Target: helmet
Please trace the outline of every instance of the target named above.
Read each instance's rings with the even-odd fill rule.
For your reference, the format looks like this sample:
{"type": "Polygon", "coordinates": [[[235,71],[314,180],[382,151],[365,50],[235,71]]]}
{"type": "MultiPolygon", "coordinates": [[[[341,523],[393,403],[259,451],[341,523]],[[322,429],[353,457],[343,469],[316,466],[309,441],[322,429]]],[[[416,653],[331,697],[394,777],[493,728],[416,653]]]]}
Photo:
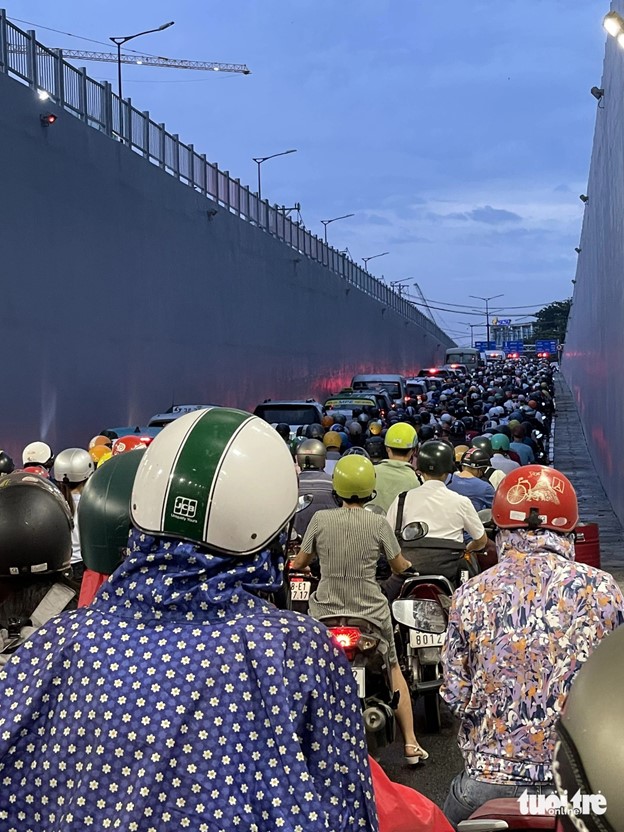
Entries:
{"type": "Polygon", "coordinates": [[[87,568],[109,576],[122,561],[124,551],[127,545],[130,526],[130,499],[135,476],[145,451],[139,449],[137,453],[121,454],[111,458],[110,464],[98,469],[86,484],[81,497],[79,509],[80,515],[79,531],[81,555],[87,568]]]}
{"type": "Polygon", "coordinates": [[[327,453],[325,446],[319,439],[305,439],[298,447],[296,453],[296,460],[301,469],[312,469],[323,470],[325,466],[327,453]]]}
{"type": "Polygon", "coordinates": [[[454,449],[454,455],[456,463],[460,463],[463,456],[470,448],[466,445],[457,445],[454,449]]]}
{"type": "Polygon", "coordinates": [[[88,449],[90,450],[94,447],[101,445],[111,447],[112,441],[109,437],[102,434],[94,436],[89,442],[88,449]]]}
{"type": "MultiPolygon", "coordinates": [[[[102,465],[107,461],[112,458],[113,454],[112,450],[108,449],[102,454],[96,464],[96,468],[98,468],[102,465]]],[[[140,448],[136,450],[141,450],[140,448]]]]}
{"type": "Polygon", "coordinates": [[[332,447],[333,448],[341,448],[342,442],[340,433],[330,430],[325,434],[323,438],[323,442],[326,448],[332,447]]]}
{"type": "Polygon", "coordinates": [[[506,452],[509,451],[510,445],[510,441],[508,437],[504,434],[499,433],[491,437],[491,446],[493,451],[501,450],[506,452]]]}
{"type": "Polygon", "coordinates": [[[50,468],[53,460],[53,452],[49,445],[40,441],[36,441],[27,445],[24,449],[22,455],[22,461],[24,466],[35,464],[40,465],[50,468]]]}
{"type": "Polygon", "coordinates": [[[344,427],[346,425],[347,419],[345,415],[340,413],[334,415],[334,423],[337,425],[343,426],[344,427]]]}
{"type": "Polygon", "coordinates": [[[343,455],[343,458],[351,455],[355,455],[364,457],[367,459],[371,459],[370,455],[366,449],[358,446],[354,446],[345,451],[343,455]]]}
{"type": "Polygon", "coordinates": [[[623,712],[619,703],[624,677],[622,658],[624,651],[624,628],[620,627],[610,634],[594,650],[575,676],[556,729],[557,736],[553,765],[554,781],[560,796],[564,800],[569,813],[561,818],[564,829],[581,829],[591,832],[606,830],[620,832],[624,827],[624,793],[621,786],[621,766],[624,762],[624,748],[621,741],[624,730],[623,712]],[[570,801],[577,793],[601,795],[604,813],[584,812],[579,816],[570,801]]]}
{"type": "Polygon", "coordinates": [[[465,439],[466,432],[466,428],[464,422],[460,420],[457,420],[450,426],[449,433],[450,436],[457,440],[461,440],[465,439]]]}
{"type": "Polygon", "coordinates": [[[364,413],[360,413],[357,418],[359,422],[363,425],[368,425],[369,421],[369,417],[368,414],[364,413]]]}
{"type": "Polygon", "coordinates": [[[430,440],[423,443],[419,450],[418,459],[418,468],[421,472],[438,476],[454,471],[454,450],[452,446],[439,440],[430,440]]]}
{"type": "Polygon", "coordinates": [[[473,438],[471,442],[471,447],[485,449],[491,458],[492,452],[492,446],[490,437],[482,436],[482,435],[473,438]]]}
{"type": "Polygon", "coordinates": [[[92,460],[97,464],[104,455],[108,453],[112,453],[110,446],[100,444],[94,446],[90,448],[88,452],[92,460]]]}
{"type": "Polygon", "coordinates": [[[334,423],[334,420],[332,416],[328,414],[327,414],[322,417],[321,423],[322,427],[326,429],[330,428],[334,423]]]}
{"type": "Polygon", "coordinates": [[[188,540],[217,552],[233,555],[249,555],[264,549],[289,522],[297,507],[298,489],[296,473],[288,447],[265,421],[243,411],[220,407],[195,410],[180,417],[158,435],[144,454],[135,479],[130,506],[132,523],[140,530],[149,534],[188,540]]]}
{"type": "Polygon", "coordinates": [[[112,455],[115,456],[138,449],[145,449],[150,443],[145,442],[143,437],[131,435],[127,435],[119,438],[113,443],[112,455]]]}
{"type": "Polygon", "coordinates": [[[380,460],[388,458],[383,438],[379,436],[370,436],[365,443],[365,448],[371,460],[380,460]]]}
{"type": "Polygon", "coordinates": [[[314,424],[307,425],[304,431],[304,434],[307,439],[322,439],[325,433],[325,430],[322,425],[317,423],[312,423],[314,424]]]}
{"type": "Polygon", "coordinates": [[[21,577],[29,575],[40,576],[66,570],[70,567],[72,550],[71,537],[73,522],[69,507],[59,490],[49,481],[35,474],[20,471],[9,474],[0,480],[0,577],[21,577]]]}
{"type": "Polygon", "coordinates": [[[275,430],[282,439],[287,442],[290,438],[290,426],[285,423],[279,423],[275,425],[275,430]]]}
{"type": "Polygon", "coordinates": [[[57,482],[63,482],[71,484],[75,484],[83,482],[89,478],[95,470],[94,462],[88,451],[78,448],[70,448],[60,452],[55,460],[53,471],[54,477],[57,482]]]}
{"type": "Polygon", "coordinates": [[[500,528],[526,528],[530,529],[543,528],[562,533],[571,532],[579,522],[577,497],[574,488],[566,476],[554,469],[539,465],[525,465],[507,474],[496,490],[492,508],[493,521],[500,528]]]}
{"type": "Polygon", "coordinates": [[[382,431],[382,426],[381,422],[377,421],[372,421],[369,425],[369,430],[371,435],[376,436],[380,435],[382,431]]]}
{"type": "Polygon", "coordinates": [[[371,461],[358,455],[350,455],[339,460],[335,466],[332,479],[334,491],[338,497],[348,500],[355,498],[363,500],[374,496],[376,478],[374,466],[371,461]]]}
{"type": "Polygon", "coordinates": [[[357,436],[361,435],[362,431],[362,424],[358,421],[352,421],[348,426],[348,431],[351,436],[357,436]]]}
{"type": "Polygon", "coordinates": [[[461,461],[462,467],[465,467],[475,469],[484,469],[490,466],[491,458],[484,448],[473,447],[468,449],[461,461]]]}
{"type": "Polygon", "coordinates": [[[436,435],[436,431],[434,426],[430,425],[423,425],[418,432],[418,439],[420,443],[423,443],[430,440],[434,439],[436,435]]]}
{"type": "Polygon", "coordinates": [[[23,468],[22,471],[30,474],[34,474],[47,480],[51,479],[50,478],[50,473],[48,469],[41,465],[30,465],[23,468]]]}
{"type": "Polygon", "coordinates": [[[413,449],[417,443],[417,437],[415,429],[406,422],[401,422],[391,426],[388,430],[384,439],[386,447],[399,450],[404,450],[413,449]]]}
{"type": "Polygon", "coordinates": [[[16,469],[12,458],[4,451],[0,449],[0,476],[12,473],[16,469]]]}

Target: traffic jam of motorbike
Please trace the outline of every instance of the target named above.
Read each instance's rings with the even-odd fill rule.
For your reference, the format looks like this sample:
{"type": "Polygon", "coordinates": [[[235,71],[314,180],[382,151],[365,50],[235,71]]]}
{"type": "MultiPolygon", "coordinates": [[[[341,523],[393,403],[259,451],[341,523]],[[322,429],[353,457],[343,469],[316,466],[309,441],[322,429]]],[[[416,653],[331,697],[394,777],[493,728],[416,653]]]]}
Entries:
{"type": "Polygon", "coordinates": [[[612,664],[624,616],[624,600],[616,582],[589,555],[590,526],[580,523],[574,485],[552,465],[556,363],[544,356],[427,367],[414,379],[378,374],[359,376],[325,402],[266,402],[250,413],[216,406],[176,406],[142,429],[105,429],[84,446],[58,452],[39,439],[26,446],[19,464],[0,452],[0,687],[5,705],[0,712],[0,778],[9,801],[0,801],[0,829],[78,829],[101,816],[116,828],[165,829],[174,814],[153,809],[154,801],[179,806],[176,828],[221,829],[224,823],[196,825],[187,814],[225,819],[239,776],[253,769],[257,808],[249,795],[244,828],[430,830],[546,829],[582,818],[583,829],[609,830],[609,812],[618,808],[618,790],[595,779],[588,701],[613,696],[595,681],[612,664]],[[415,734],[415,706],[431,736],[453,715],[465,768],[455,776],[442,810],[413,788],[391,782],[378,763],[381,750],[400,741],[403,763],[417,775],[430,756],[415,734]],[[115,766],[88,759],[93,749],[102,762],[110,757],[152,781],[115,800],[115,766]],[[40,769],[59,769],[57,786],[45,788],[42,808],[31,808],[42,783],[40,769]],[[281,765],[301,782],[287,790],[280,786],[281,765]],[[136,824],[136,805],[146,823],[136,824]]]}

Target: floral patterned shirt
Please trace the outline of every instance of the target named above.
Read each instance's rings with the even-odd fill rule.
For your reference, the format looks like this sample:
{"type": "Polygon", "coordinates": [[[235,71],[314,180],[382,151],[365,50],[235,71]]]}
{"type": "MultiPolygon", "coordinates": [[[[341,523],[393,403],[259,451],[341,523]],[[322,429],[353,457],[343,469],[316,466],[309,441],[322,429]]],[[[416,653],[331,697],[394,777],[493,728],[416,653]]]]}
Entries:
{"type": "Polygon", "coordinates": [[[574,545],[571,537],[541,530],[537,532],[502,530],[497,536],[499,563],[462,585],[453,596],[446,642],[443,650],[444,680],[441,695],[461,721],[458,741],[469,777],[498,784],[550,781],[554,745],[554,727],[576,672],[604,636],[624,622],[624,600],[617,584],[608,573],[574,561],[574,545]]]}
{"type": "Polygon", "coordinates": [[[183,829],[192,832],[347,832],[377,832],[378,826],[359,702],[351,670],[342,652],[333,646],[327,630],[307,617],[280,611],[249,592],[274,589],[281,583],[280,564],[267,552],[239,560],[208,554],[188,542],[161,540],[132,531],[130,556],[101,588],[92,606],[55,617],[18,649],[0,675],[0,831],[9,832],[66,832],[114,829],[154,832],[183,829]]]}

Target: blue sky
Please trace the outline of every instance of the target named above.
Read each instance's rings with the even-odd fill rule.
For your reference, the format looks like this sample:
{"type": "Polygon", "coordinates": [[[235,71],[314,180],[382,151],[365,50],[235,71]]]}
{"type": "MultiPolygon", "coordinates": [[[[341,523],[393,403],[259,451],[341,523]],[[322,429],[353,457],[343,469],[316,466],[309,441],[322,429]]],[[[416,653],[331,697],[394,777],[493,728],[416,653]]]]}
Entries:
{"type": "MultiPolygon", "coordinates": [[[[500,315],[522,315],[511,307],[548,302],[570,296],[584,206],[577,196],[586,190],[596,105],[588,90],[601,82],[605,35],[600,24],[609,0],[246,0],[108,1],[24,0],[7,7],[8,17],[36,23],[40,41],[51,46],[96,50],[102,47],[39,28],[45,26],[102,41],[175,20],[175,27],[130,43],[134,48],[169,57],[247,63],[253,75],[247,76],[124,66],[124,94],[219,165],[255,187],[257,169],[251,159],[296,147],[298,152],[263,164],[263,196],[290,207],[299,201],[305,225],[322,235],[321,220],[353,212],[357,216],[329,225],[329,240],[339,248],[348,247],[354,260],[388,250],[388,255],[370,263],[371,271],[387,280],[417,281],[428,300],[472,304],[469,295],[504,295],[500,315]]],[[[442,313],[438,320],[453,333],[469,333],[463,322],[480,323],[480,318],[442,313]]],[[[91,76],[115,82],[115,65],[88,63],[91,76]]]]}

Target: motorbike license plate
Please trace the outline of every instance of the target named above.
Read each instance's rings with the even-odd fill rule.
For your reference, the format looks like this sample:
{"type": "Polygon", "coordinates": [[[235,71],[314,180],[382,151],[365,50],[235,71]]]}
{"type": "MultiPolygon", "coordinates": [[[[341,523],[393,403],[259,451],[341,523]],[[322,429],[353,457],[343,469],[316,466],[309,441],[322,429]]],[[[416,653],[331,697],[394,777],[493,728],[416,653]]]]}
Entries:
{"type": "Polygon", "coordinates": [[[352,669],[357,686],[358,698],[365,698],[365,667],[352,667],[352,669]]]}
{"type": "Polygon", "coordinates": [[[294,601],[306,601],[309,599],[311,586],[311,582],[301,579],[291,579],[291,599],[294,601]]]}
{"type": "Polygon", "coordinates": [[[443,645],[445,635],[444,633],[438,634],[427,633],[413,630],[410,630],[410,646],[415,648],[434,647],[439,647],[443,645]]]}

